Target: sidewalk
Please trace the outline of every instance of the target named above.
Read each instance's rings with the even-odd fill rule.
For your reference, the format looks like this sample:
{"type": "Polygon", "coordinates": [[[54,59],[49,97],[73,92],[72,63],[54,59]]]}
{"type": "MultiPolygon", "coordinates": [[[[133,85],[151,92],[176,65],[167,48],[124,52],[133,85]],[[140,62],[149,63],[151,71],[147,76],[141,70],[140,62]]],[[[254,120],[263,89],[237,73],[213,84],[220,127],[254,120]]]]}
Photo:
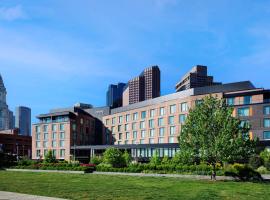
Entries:
{"type": "Polygon", "coordinates": [[[64,200],[64,199],[48,197],[45,197],[33,195],[22,194],[18,193],[8,192],[0,191],[0,200],[64,200]]]}

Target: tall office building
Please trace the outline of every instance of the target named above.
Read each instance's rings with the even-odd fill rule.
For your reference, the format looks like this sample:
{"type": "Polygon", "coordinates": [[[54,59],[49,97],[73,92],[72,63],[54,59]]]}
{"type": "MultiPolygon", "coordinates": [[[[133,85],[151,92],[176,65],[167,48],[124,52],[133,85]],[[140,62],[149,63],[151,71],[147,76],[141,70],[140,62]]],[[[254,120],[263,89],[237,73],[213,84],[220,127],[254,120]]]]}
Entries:
{"type": "Polygon", "coordinates": [[[140,102],[146,100],[155,98],[160,96],[160,71],[158,66],[151,66],[153,67],[146,68],[139,76],[132,79],[128,82],[128,87],[126,88],[124,92],[123,99],[124,105],[132,104],[140,102]]]}
{"type": "Polygon", "coordinates": [[[119,83],[116,85],[113,84],[109,85],[108,90],[106,94],[107,99],[106,100],[106,105],[112,108],[122,107],[123,103],[122,97],[124,89],[126,86],[126,84],[124,83],[119,83]]]}
{"type": "Polygon", "coordinates": [[[19,129],[19,134],[22,135],[27,135],[27,136],[31,135],[31,109],[27,107],[19,106],[20,107],[16,107],[15,125],[17,129],[18,127],[19,129]]]}
{"type": "Polygon", "coordinates": [[[6,98],[7,92],[5,87],[4,84],[1,74],[0,75],[0,130],[5,130],[9,129],[9,121],[10,115],[7,103],[6,102],[6,98]]]}
{"type": "Polygon", "coordinates": [[[9,110],[9,129],[14,129],[15,127],[15,117],[12,111],[9,110]]]}
{"type": "Polygon", "coordinates": [[[213,76],[208,76],[207,71],[207,66],[197,65],[196,65],[186,74],[183,77],[176,85],[175,87],[177,92],[185,90],[192,88],[202,87],[214,85],[220,85],[221,83],[213,81],[213,76]]]}

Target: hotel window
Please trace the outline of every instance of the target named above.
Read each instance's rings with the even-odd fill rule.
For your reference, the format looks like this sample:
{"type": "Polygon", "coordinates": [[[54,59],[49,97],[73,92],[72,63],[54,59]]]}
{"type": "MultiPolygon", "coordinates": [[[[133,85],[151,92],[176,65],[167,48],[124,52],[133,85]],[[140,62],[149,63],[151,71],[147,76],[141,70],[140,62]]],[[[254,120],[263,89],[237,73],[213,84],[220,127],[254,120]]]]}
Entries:
{"type": "Polygon", "coordinates": [[[52,136],[52,140],[56,140],[57,138],[57,133],[55,132],[53,132],[52,136]]]}
{"type": "Polygon", "coordinates": [[[111,132],[114,133],[115,131],[115,127],[113,125],[111,128],[111,132]]]}
{"type": "Polygon", "coordinates": [[[65,132],[60,132],[60,139],[65,139],[65,132]]]}
{"type": "Polygon", "coordinates": [[[268,140],[270,140],[270,131],[264,131],[263,135],[263,139],[268,140]]]}
{"type": "Polygon", "coordinates": [[[128,132],[126,132],[126,139],[129,139],[130,137],[130,133],[128,132]]]}
{"type": "Polygon", "coordinates": [[[170,129],[170,135],[175,135],[175,126],[171,126],[170,129]]]}
{"type": "Polygon", "coordinates": [[[36,141],[36,148],[40,148],[41,146],[40,141],[36,141]]]}
{"type": "Polygon", "coordinates": [[[44,125],[43,127],[43,131],[46,132],[48,132],[48,125],[44,125]]]}
{"type": "Polygon", "coordinates": [[[159,118],[158,121],[158,126],[164,126],[164,119],[163,118],[159,118]]]}
{"type": "Polygon", "coordinates": [[[264,115],[270,115],[270,106],[265,106],[264,109],[264,115]]]}
{"type": "Polygon", "coordinates": [[[107,126],[109,123],[109,119],[106,119],[106,122],[105,122],[107,126]]]}
{"type": "Polygon", "coordinates": [[[136,122],[132,123],[132,130],[136,130],[136,123],[134,123],[136,122]]]}
{"type": "Polygon", "coordinates": [[[57,151],[55,149],[53,151],[52,149],[52,154],[54,157],[58,156],[56,155],[57,151]]]}
{"type": "Polygon", "coordinates": [[[57,125],[56,124],[52,124],[52,131],[57,131],[57,125]]]}
{"type": "Polygon", "coordinates": [[[241,128],[250,127],[250,123],[249,120],[241,120],[240,122],[240,126],[241,128]]]}
{"type": "Polygon", "coordinates": [[[227,98],[227,105],[232,106],[235,104],[235,98],[233,97],[229,98],[227,98]]]}
{"type": "Polygon", "coordinates": [[[118,123],[122,123],[123,119],[122,115],[121,117],[120,115],[118,118],[118,123]]]}
{"type": "Polygon", "coordinates": [[[48,147],[48,143],[49,142],[45,141],[43,143],[43,148],[47,148],[48,147]]]}
{"type": "Polygon", "coordinates": [[[158,138],[158,142],[159,144],[164,143],[164,138],[158,138]]]}
{"type": "Polygon", "coordinates": [[[145,138],[146,135],[144,130],[142,131],[141,132],[141,138],[145,138]]]}
{"type": "Polygon", "coordinates": [[[122,133],[119,133],[119,140],[122,140],[122,133]]]}
{"type": "Polygon", "coordinates": [[[149,141],[150,144],[154,144],[154,138],[150,138],[149,141]]]}
{"type": "Polygon", "coordinates": [[[64,158],[65,156],[65,149],[60,149],[60,158],[64,158]]]}
{"type": "Polygon", "coordinates": [[[65,141],[64,140],[60,140],[60,147],[64,147],[65,145],[65,141]]]}
{"type": "Polygon", "coordinates": [[[175,143],[174,140],[175,138],[173,137],[169,137],[169,143],[175,143]]]}
{"type": "Polygon", "coordinates": [[[176,112],[176,105],[170,105],[170,114],[172,114],[176,112]]]}
{"type": "Polygon", "coordinates": [[[165,109],[166,108],[162,107],[160,109],[160,116],[166,115],[165,114],[165,109]]]}
{"type": "Polygon", "coordinates": [[[118,145],[121,145],[121,141],[118,141],[118,145]]]}
{"type": "Polygon", "coordinates": [[[154,128],[154,121],[155,120],[151,119],[149,121],[149,128],[154,128]]]}
{"type": "Polygon", "coordinates": [[[169,125],[173,125],[174,123],[174,116],[169,116],[168,119],[168,123],[169,125]]]}
{"type": "Polygon", "coordinates": [[[150,137],[155,137],[155,129],[150,129],[149,136],[150,137]]]}
{"type": "Polygon", "coordinates": [[[179,117],[179,122],[180,124],[184,124],[186,120],[187,116],[184,114],[180,114],[179,117]]]}
{"type": "Polygon", "coordinates": [[[199,105],[204,101],[201,99],[199,100],[197,100],[195,101],[195,105],[199,105]]]}
{"type": "Polygon", "coordinates": [[[150,117],[154,117],[155,115],[155,109],[151,109],[150,112],[150,117]]]}
{"type": "Polygon", "coordinates": [[[118,125],[118,132],[120,132],[122,128],[122,126],[120,125],[118,125]]]}
{"type": "Polygon", "coordinates": [[[141,114],[141,119],[145,119],[146,117],[146,111],[142,111],[141,114]]]}
{"type": "Polygon", "coordinates": [[[250,111],[249,107],[244,107],[246,108],[238,108],[238,114],[240,117],[245,116],[249,116],[250,115],[250,111]]]}
{"type": "Polygon", "coordinates": [[[188,107],[187,103],[181,103],[181,112],[184,112],[188,111],[188,107]]]}
{"type": "Polygon", "coordinates": [[[251,98],[252,100],[251,96],[244,96],[244,104],[251,104],[251,98]]]}
{"type": "Polygon", "coordinates": [[[129,124],[125,124],[125,131],[129,130],[129,124]]]}
{"type": "Polygon", "coordinates": [[[36,140],[40,140],[40,136],[41,134],[40,133],[36,133],[36,140]]]}
{"type": "Polygon", "coordinates": [[[35,129],[37,134],[38,133],[40,132],[40,126],[36,126],[35,129]]]}
{"type": "Polygon", "coordinates": [[[132,144],[136,144],[136,140],[132,140],[132,144]]]}
{"type": "Polygon", "coordinates": [[[140,144],[144,144],[145,142],[144,138],[143,140],[142,138],[140,141],[140,144]]]}
{"type": "Polygon", "coordinates": [[[76,124],[74,122],[72,125],[72,130],[75,131],[76,131],[76,124]]]}
{"type": "Polygon", "coordinates": [[[133,113],[133,120],[137,120],[138,118],[138,113],[136,112],[137,113],[133,113]]]}
{"type": "Polygon", "coordinates": [[[64,124],[60,124],[60,131],[64,131],[64,124]]]}
{"type": "Polygon", "coordinates": [[[145,129],[145,121],[141,121],[140,124],[140,129],[145,129]]]}
{"type": "Polygon", "coordinates": [[[36,157],[39,158],[40,156],[41,151],[39,150],[37,150],[36,153],[36,157]]]}
{"type": "Polygon", "coordinates": [[[44,133],[44,140],[48,140],[48,133],[44,133]]]}
{"type": "Polygon", "coordinates": [[[165,132],[165,128],[163,127],[161,128],[159,128],[159,136],[164,136],[165,132]]]}
{"type": "Polygon", "coordinates": [[[52,141],[52,147],[56,147],[57,146],[57,142],[56,141],[52,141]]]}
{"type": "Polygon", "coordinates": [[[133,131],[133,139],[137,139],[137,131],[133,131]]]}
{"type": "Polygon", "coordinates": [[[130,120],[130,114],[127,114],[126,117],[126,122],[129,122],[130,120]]]}
{"type": "Polygon", "coordinates": [[[116,120],[116,118],[114,116],[112,119],[112,124],[115,124],[116,120]]]}
{"type": "Polygon", "coordinates": [[[46,156],[48,152],[48,150],[46,149],[44,149],[44,154],[42,155],[46,156]]]}
{"type": "Polygon", "coordinates": [[[270,119],[264,119],[264,127],[266,128],[270,128],[270,119]]]}
{"type": "Polygon", "coordinates": [[[128,144],[128,140],[126,140],[125,139],[124,144],[128,144]]]}

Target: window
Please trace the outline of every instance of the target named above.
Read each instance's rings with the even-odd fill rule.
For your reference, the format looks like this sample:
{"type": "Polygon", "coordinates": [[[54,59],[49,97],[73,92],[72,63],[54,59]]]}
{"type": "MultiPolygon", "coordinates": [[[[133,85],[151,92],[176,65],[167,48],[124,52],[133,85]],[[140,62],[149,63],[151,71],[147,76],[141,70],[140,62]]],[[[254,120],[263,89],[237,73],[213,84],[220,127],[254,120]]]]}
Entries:
{"type": "Polygon", "coordinates": [[[249,107],[245,107],[247,108],[238,108],[238,115],[242,117],[243,116],[249,116],[250,114],[250,112],[249,107]]]}
{"type": "Polygon", "coordinates": [[[40,140],[40,133],[36,133],[36,140],[40,140]]]}
{"type": "Polygon", "coordinates": [[[60,132],[60,139],[65,139],[65,133],[64,132],[60,132]]]}
{"type": "Polygon", "coordinates": [[[128,140],[126,140],[125,139],[124,144],[128,144],[128,140]]]}
{"type": "Polygon", "coordinates": [[[270,119],[264,119],[264,127],[266,128],[270,128],[270,119]]]}
{"type": "Polygon", "coordinates": [[[127,114],[126,117],[126,122],[129,122],[130,120],[130,114],[127,114]]]}
{"type": "Polygon", "coordinates": [[[169,143],[174,143],[174,137],[169,137],[169,143]]]}
{"type": "Polygon", "coordinates": [[[186,120],[187,116],[184,114],[180,114],[179,117],[179,122],[180,124],[184,124],[186,120]]]}
{"type": "Polygon", "coordinates": [[[48,125],[44,125],[43,127],[43,131],[46,132],[48,132],[48,125]]]}
{"type": "Polygon", "coordinates": [[[142,111],[141,114],[141,119],[145,119],[146,117],[146,111],[142,111]]]}
{"type": "Polygon", "coordinates": [[[115,124],[116,120],[116,118],[114,116],[112,119],[112,124],[115,124]]]}
{"type": "Polygon", "coordinates": [[[46,149],[44,149],[44,156],[46,156],[48,152],[48,150],[46,149]]]}
{"type": "Polygon", "coordinates": [[[57,133],[55,132],[53,132],[52,137],[53,140],[56,140],[57,138],[57,133]]]}
{"type": "Polygon", "coordinates": [[[184,112],[188,111],[188,107],[187,103],[181,103],[181,112],[184,112]]]}
{"type": "Polygon", "coordinates": [[[132,144],[136,144],[136,140],[132,140],[132,144]]]}
{"type": "Polygon", "coordinates": [[[176,105],[170,105],[170,114],[172,114],[176,112],[176,105]]]}
{"type": "Polygon", "coordinates": [[[143,140],[142,138],[140,141],[140,144],[144,144],[145,142],[144,138],[143,140]]]}
{"type": "Polygon", "coordinates": [[[40,126],[36,126],[35,129],[37,134],[38,133],[40,132],[40,126]]]}
{"type": "Polygon", "coordinates": [[[155,129],[150,129],[149,136],[150,137],[155,137],[155,129]]]}
{"type": "Polygon", "coordinates": [[[121,117],[120,115],[118,118],[118,123],[122,123],[123,119],[122,115],[121,117]]]}
{"type": "Polygon", "coordinates": [[[64,140],[60,140],[60,144],[59,142],[60,147],[64,147],[65,145],[65,141],[64,140]]]}
{"type": "Polygon", "coordinates": [[[169,116],[168,121],[168,123],[169,125],[173,125],[174,123],[174,116],[169,116]]]}
{"type": "Polygon", "coordinates": [[[109,119],[106,119],[106,120],[105,124],[108,125],[109,123],[109,119]]]}
{"type": "Polygon", "coordinates": [[[233,97],[229,98],[227,98],[227,103],[229,106],[233,106],[235,103],[235,98],[233,97]]]}
{"type": "Polygon", "coordinates": [[[111,128],[111,132],[114,133],[115,131],[115,127],[113,125],[111,128]]]}
{"type": "Polygon", "coordinates": [[[130,133],[128,132],[126,132],[126,139],[129,139],[130,137],[130,133]]]}
{"type": "Polygon", "coordinates": [[[175,133],[175,126],[171,126],[170,129],[170,135],[174,135],[175,133]]]}
{"type": "Polygon", "coordinates": [[[155,120],[151,119],[149,121],[149,128],[154,128],[154,121],[155,120]]]}
{"type": "Polygon", "coordinates": [[[164,126],[164,119],[163,118],[159,118],[158,121],[158,126],[164,126]]]}
{"type": "Polygon", "coordinates": [[[136,130],[136,123],[134,123],[136,122],[132,123],[132,130],[136,130]]]}
{"type": "Polygon", "coordinates": [[[133,131],[133,139],[137,139],[137,131],[133,131]]]}
{"type": "Polygon", "coordinates": [[[44,133],[44,140],[48,140],[48,133],[44,133]]]}
{"type": "Polygon", "coordinates": [[[251,104],[251,98],[252,100],[251,96],[244,96],[244,104],[251,104]]]}
{"type": "Polygon", "coordinates": [[[165,109],[166,108],[162,107],[160,109],[160,116],[166,115],[165,114],[165,109]]]}
{"type": "Polygon", "coordinates": [[[45,141],[43,143],[43,148],[47,148],[48,147],[48,143],[49,142],[45,141]]]}
{"type": "Polygon", "coordinates": [[[201,104],[203,101],[201,98],[200,100],[196,100],[195,103],[196,106],[201,104]]]}
{"type": "Polygon", "coordinates": [[[165,131],[164,127],[160,128],[159,129],[159,136],[164,136],[165,132],[165,131]]]}
{"type": "Polygon", "coordinates": [[[60,124],[60,131],[64,131],[64,124],[60,124]]]}
{"type": "Polygon", "coordinates": [[[141,121],[140,124],[140,129],[145,129],[145,121],[141,121]]]}
{"type": "Polygon", "coordinates": [[[263,139],[268,140],[270,140],[270,131],[264,131],[263,135],[263,139]]]}
{"type": "Polygon", "coordinates": [[[52,147],[56,147],[57,145],[56,141],[52,141],[52,147]]]}
{"type": "Polygon", "coordinates": [[[158,138],[158,143],[161,143],[159,144],[164,143],[164,138],[158,138]]]}
{"type": "Polygon", "coordinates": [[[119,140],[122,140],[122,133],[119,133],[119,140]]]}
{"type": "Polygon", "coordinates": [[[144,130],[142,131],[141,132],[141,138],[145,138],[145,134],[146,135],[144,130]]]}
{"type": "Polygon", "coordinates": [[[63,158],[65,157],[65,149],[60,149],[60,157],[63,158]]]}
{"type": "Polygon", "coordinates": [[[137,120],[138,118],[138,113],[136,112],[137,113],[133,113],[133,120],[137,120]]]}
{"type": "Polygon", "coordinates": [[[75,131],[76,131],[76,124],[74,122],[72,125],[72,130],[75,131]]]}
{"type": "Polygon", "coordinates": [[[150,144],[154,144],[154,139],[152,138],[150,138],[149,141],[150,144]]]}
{"type": "Polygon", "coordinates": [[[37,150],[36,153],[36,157],[39,158],[40,156],[41,151],[39,150],[37,150]]]}
{"type": "Polygon", "coordinates": [[[52,124],[52,131],[57,131],[57,125],[56,124],[52,124]]]}
{"type": "Polygon", "coordinates": [[[241,120],[240,125],[241,128],[250,127],[250,122],[247,120],[241,120]]]}
{"type": "Polygon", "coordinates": [[[118,125],[118,132],[120,132],[122,128],[122,126],[120,125],[118,125]]]}
{"type": "Polygon", "coordinates": [[[150,117],[154,117],[155,115],[155,109],[151,109],[150,112],[150,117]]]}
{"type": "Polygon", "coordinates": [[[129,124],[125,124],[125,131],[129,130],[129,124]]]}
{"type": "Polygon", "coordinates": [[[54,148],[54,150],[52,150],[52,154],[55,158],[57,156],[57,152],[54,148]]]}
{"type": "Polygon", "coordinates": [[[36,141],[36,148],[40,148],[41,146],[40,141],[36,141]]]}
{"type": "Polygon", "coordinates": [[[270,115],[270,106],[265,106],[264,109],[264,115],[270,115]]]}

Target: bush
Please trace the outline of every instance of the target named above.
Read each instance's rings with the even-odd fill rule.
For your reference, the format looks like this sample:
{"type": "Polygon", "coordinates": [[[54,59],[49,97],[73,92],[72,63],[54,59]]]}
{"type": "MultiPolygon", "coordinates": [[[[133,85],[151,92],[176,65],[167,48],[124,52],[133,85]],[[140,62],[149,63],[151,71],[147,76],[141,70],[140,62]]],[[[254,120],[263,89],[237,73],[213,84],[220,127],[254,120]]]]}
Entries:
{"type": "Polygon", "coordinates": [[[249,159],[249,164],[253,169],[257,169],[259,167],[263,164],[263,162],[260,156],[256,155],[252,155],[249,159]]]}
{"type": "Polygon", "coordinates": [[[258,172],[261,174],[268,174],[269,172],[266,167],[262,166],[261,166],[257,169],[257,173],[258,172]]]}
{"type": "Polygon", "coordinates": [[[162,162],[161,161],[157,153],[158,152],[154,152],[154,154],[150,159],[150,164],[154,165],[158,165],[162,162]]]}
{"type": "Polygon", "coordinates": [[[28,166],[36,163],[38,161],[34,161],[30,159],[27,157],[23,157],[20,161],[19,159],[18,165],[21,166],[28,166]]]}
{"type": "Polygon", "coordinates": [[[128,166],[130,164],[132,159],[130,154],[126,151],[125,151],[123,155],[123,159],[125,162],[125,166],[128,166]]]}
{"type": "Polygon", "coordinates": [[[10,167],[16,165],[16,156],[10,155],[0,152],[0,169],[4,168],[5,167],[10,167]]]}
{"type": "Polygon", "coordinates": [[[94,155],[91,159],[90,162],[90,164],[100,165],[98,164],[102,163],[102,157],[98,157],[94,155]]]}
{"type": "Polygon", "coordinates": [[[114,167],[119,168],[125,166],[125,164],[126,164],[124,159],[123,156],[122,152],[118,149],[114,148],[110,148],[106,150],[103,155],[103,162],[107,164],[111,164],[114,167]]]}
{"type": "Polygon", "coordinates": [[[162,165],[167,164],[171,164],[171,161],[168,156],[164,156],[161,162],[161,164],[164,164],[162,165]]]}
{"type": "Polygon", "coordinates": [[[44,163],[55,163],[56,161],[56,159],[51,150],[49,150],[45,156],[44,161],[44,163]]]}

